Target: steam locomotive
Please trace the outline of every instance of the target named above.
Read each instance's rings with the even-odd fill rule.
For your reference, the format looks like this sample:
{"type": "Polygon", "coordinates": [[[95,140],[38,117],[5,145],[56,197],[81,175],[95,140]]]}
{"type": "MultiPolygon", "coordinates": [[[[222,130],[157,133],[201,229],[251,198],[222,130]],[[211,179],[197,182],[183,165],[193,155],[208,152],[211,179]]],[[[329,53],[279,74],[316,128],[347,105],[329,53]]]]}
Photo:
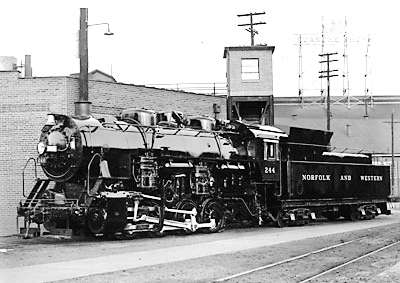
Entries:
{"type": "Polygon", "coordinates": [[[227,223],[247,221],[254,224],[273,223],[280,227],[291,224],[302,225],[322,216],[332,219],[343,217],[351,220],[370,219],[382,213],[391,214],[387,207],[387,199],[390,193],[389,167],[373,165],[369,154],[338,153],[330,151],[331,132],[291,127],[285,132],[275,127],[263,125],[250,125],[237,121],[223,122],[207,117],[186,117],[180,112],[162,113],[140,109],[126,109],[115,121],[107,122],[91,117],[72,117],[50,113],[43,128],[37,148],[39,155],[37,159],[47,178],[38,178],[31,192],[18,206],[18,216],[23,218],[27,230],[31,223],[42,224],[49,231],[69,230],[76,233],[84,231],[93,235],[133,235],[138,232],[152,232],[159,234],[171,229],[181,229],[188,233],[200,230],[211,232],[221,231],[227,223]]]}

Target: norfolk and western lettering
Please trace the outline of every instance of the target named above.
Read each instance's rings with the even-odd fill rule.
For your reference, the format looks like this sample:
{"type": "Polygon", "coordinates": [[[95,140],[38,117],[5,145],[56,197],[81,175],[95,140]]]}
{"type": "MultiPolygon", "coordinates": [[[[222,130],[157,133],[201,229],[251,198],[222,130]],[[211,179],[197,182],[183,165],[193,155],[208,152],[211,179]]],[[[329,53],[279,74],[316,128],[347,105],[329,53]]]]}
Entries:
{"type": "Polygon", "coordinates": [[[360,179],[363,181],[381,181],[383,180],[383,176],[360,176],[360,179]]]}
{"type": "MultiPolygon", "coordinates": [[[[331,175],[323,174],[302,174],[302,181],[331,181],[331,175]]],[[[361,181],[372,182],[379,182],[383,181],[383,176],[371,175],[361,175],[359,177],[361,181]]],[[[353,180],[351,175],[340,175],[340,181],[349,181],[353,180]]]]}
{"type": "Polygon", "coordinates": [[[330,181],[330,179],[331,175],[327,175],[307,174],[303,175],[305,174],[302,175],[302,180],[305,181],[330,181]]]}

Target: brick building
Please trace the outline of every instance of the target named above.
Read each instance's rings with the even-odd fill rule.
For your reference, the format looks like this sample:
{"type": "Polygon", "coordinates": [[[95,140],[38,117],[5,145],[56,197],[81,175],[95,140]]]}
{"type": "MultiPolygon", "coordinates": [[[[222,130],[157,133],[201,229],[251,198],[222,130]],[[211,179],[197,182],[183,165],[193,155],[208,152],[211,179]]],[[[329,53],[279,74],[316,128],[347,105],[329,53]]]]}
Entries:
{"type": "MultiPolygon", "coordinates": [[[[22,197],[22,170],[28,158],[37,156],[36,146],[40,133],[41,128],[46,120],[46,116],[50,112],[73,115],[75,109],[74,102],[78,100],[79,83],[77,78],[67,76],[63,77],[21,77],[19,71],[0,71],[0,188],[2,197],[0,201],[0,235],[5,235],[16,233],[16,209],[19,201],[22,197]]],[[[89,98],[92,103],[92,111],[94,116],[111,115],[116,115],[124,108],[131,107],[152,109],[156,111],[166,111],[177,110],[189,114],[214,116],[213,109],[213,103],[220,106],[220,118],[226,118],[226,102],[224,97],[206,95],[127,84],[117,83],[111,80],[107,81],[90,80],[89,85],[89,98]]],[[[34,178],[34,168],[31,162],[27,168],[25,190],[29,193],[32,187],[34,178]]],[[[99,79],[99,72],[95,72],[94,79],[99,79]]],[[[38,168],[38,172],[40,175],[42,169],[38,168]]]]}

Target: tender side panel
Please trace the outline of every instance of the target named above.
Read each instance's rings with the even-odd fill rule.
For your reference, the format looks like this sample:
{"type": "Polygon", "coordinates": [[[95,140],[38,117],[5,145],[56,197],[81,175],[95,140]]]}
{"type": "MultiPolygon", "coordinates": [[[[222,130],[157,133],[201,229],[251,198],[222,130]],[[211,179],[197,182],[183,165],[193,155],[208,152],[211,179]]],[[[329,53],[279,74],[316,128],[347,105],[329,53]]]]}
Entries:
{"type": "Polygon", "coordinates": [[[387,166],[378,166],[362,164],[329,163],[319,162],[292,161],[288,167],[288,176],[291,176],[291,180],[288,180],[288,187],[289,199],[312,199],[335,198],[355,198],[366,199],[375,198],[386,199],[390,194],[390,168],[387,166]]]}

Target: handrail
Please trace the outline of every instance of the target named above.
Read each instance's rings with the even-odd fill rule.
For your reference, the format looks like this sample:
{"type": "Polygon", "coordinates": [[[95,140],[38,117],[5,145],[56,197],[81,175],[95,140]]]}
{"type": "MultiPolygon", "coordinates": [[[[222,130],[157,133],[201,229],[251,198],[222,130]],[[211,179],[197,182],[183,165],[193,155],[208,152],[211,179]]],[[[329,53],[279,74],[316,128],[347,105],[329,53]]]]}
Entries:
{"type": "MultiPolygon", "coordinates": [[[[125,122],[124,126],[128,127],[122,131],[127,131],[129,127],[141,128],[145,128],[146,130],[153,129],[155,129],[178,130],[175,134],[180,131],[183,130],[198,132],[198,134],[204,133],[229,134],[239,134],[236,132],[225,130],[212,130],[196,129],[188,127],[183,127],[181,128],[165,126],[155,125],[132,124],[125,122]]],[[[103,126],[113,126],[117,125],[118,126],[119,125],[114,122],[107,122],[103,123],[103,126]]],[[[95,126],[86,126],[88,128],[93,127],[95,126]]]]}
{"type": "Polygon", "coordinates": [[[87,195],[89,196],[93,196],[90,193],[90,189],[89,185],[90,179],[90,171],[92,163],[96,157],[99,157],[100,162],[102,158],[102,157],[100,153],[95,153],[91,159],[88,164],[87,171],[88,169],[87,176],[87,195]]]}
{"type": "Polygon", "coordinates": [[[35,180],[39,179],[37,177],[37,166],[36,159],[32,157],[30,157],[26,162],[23,168],[22,173],[22,181],[23,197],[26,197],[25,192],[25,170],[27,166],[31,160],[34,162],[35,176],[35,180]]]}

